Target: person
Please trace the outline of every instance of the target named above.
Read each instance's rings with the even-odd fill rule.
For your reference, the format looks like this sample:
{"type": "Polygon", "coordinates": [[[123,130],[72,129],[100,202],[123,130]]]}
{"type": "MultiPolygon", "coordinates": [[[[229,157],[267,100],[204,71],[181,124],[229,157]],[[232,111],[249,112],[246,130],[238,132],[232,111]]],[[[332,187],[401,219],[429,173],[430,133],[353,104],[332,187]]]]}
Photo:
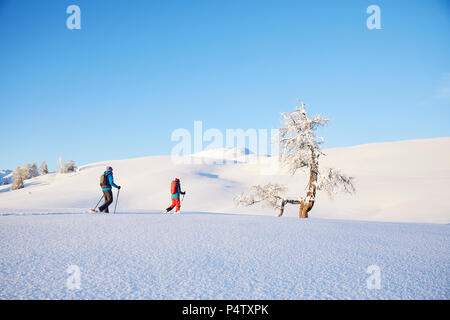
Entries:
{"type": "Polygon", "coordinates": [[[176,207],[176,213],[180,213],[180,204],[181,206],[180,199],[180,194],[184,196],[185,192],[181,191],[180,179],[176,178],[172,181],[171,186],[171,198],[172,204],[166,209],[166,213],[170,212],[172,209],[176,207]]]}
{"type": "Polygon", "coordinates": [[[104,195],[105,201],[103,205],[99,207],[99,211],[102,212],[109,213],[109,209],[108,208],[111,204],[113,202],[113,198],[112,187],[114,187],[118,189],[122,188],[114,183],[113,174],[113,168],[109,166],[106,169],[104,173],[101,177],[100,184],[104,195]]]}

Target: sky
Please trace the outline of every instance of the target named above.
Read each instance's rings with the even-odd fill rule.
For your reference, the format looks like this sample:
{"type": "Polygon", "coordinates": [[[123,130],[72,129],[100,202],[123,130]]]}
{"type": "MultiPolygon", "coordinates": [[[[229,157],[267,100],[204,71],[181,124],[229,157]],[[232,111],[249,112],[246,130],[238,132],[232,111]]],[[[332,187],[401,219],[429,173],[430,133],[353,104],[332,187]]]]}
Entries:
{"type": "Polygon", "coordinates": [[[368,143],[450,136],[450,0],[343,1],[188,0],[178,1],[44,0],[40,1],[0,0],[0,118],[2,122],[0,169],[12,169],[25,163],[45,160],[54,170],[58,158],[73,159],[77,165],[99,161],[168,154],[177,143],[171,140],[172,131],[182,127],[192,132],[196,120],[202,121],[203,129],[216,128],[225,133],[226,129],[271,129],[280,126],[280,113],[293,110],[299,97],[306,103],[310,114],[320,113],[333,120],[321,133],[325,139],[324,147],[342,147],[368,143]],[[81,11],[81,29],[68,29],[66,23],[71,14],[65,13],[69,5],[78,5],[81,11]],[[366,22],[371,15],[365,11],[374,4],[380,8],[381,29],[368,29],[366,22]]]}

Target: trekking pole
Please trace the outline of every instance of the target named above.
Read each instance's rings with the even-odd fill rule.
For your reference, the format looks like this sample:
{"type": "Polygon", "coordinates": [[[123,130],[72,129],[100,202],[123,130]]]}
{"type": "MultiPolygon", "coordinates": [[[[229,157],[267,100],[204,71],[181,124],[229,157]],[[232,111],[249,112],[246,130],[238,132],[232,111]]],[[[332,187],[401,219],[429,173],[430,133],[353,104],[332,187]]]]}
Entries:
{"type": "Polygon", "coordinates": [[[116,210],[119,197],[120,189],[118,189],[116,201],[115,205],[114,214],[116,213],[116,210]]]}
{"type": "Polygon", "coordinates": [[[97,207],[100,203],[104,197],[104,195],[102,195],[102,196],[93,210],[92,208],[91,210],[94,211],[98,208],[97,207]]]}

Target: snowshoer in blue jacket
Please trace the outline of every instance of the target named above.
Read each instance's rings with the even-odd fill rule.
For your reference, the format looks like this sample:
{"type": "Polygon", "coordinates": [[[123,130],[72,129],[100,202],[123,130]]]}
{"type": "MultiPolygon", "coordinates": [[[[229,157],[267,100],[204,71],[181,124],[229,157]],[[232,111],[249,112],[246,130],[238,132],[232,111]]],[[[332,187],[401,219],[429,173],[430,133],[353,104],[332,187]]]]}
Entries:
{"type": "Polygon", "coordinates": [[[99,211],[102,212],[109,213],[109,209],[108,208],[111,204],[113,201],[112,187],[114,187],[118,189],[122,188],[114,183],[113,172],[112,174],[113,168],[109,166],[108,166],[105,171],[100,180],[100,184],[104,195],[105,201],[103,205],[99,207],[99,211]]]}

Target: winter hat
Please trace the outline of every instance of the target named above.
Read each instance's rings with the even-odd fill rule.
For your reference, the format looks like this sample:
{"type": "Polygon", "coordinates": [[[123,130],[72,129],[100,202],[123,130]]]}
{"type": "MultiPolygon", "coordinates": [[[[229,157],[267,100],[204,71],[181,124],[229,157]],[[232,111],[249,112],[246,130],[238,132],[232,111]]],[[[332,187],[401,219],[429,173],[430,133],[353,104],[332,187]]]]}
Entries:
{"type": "Polygon", "coordinates": [[[114,169],[110,166],[108,166],[107,165],[106,170],[112,172],[113,170],[114,169]]]}

